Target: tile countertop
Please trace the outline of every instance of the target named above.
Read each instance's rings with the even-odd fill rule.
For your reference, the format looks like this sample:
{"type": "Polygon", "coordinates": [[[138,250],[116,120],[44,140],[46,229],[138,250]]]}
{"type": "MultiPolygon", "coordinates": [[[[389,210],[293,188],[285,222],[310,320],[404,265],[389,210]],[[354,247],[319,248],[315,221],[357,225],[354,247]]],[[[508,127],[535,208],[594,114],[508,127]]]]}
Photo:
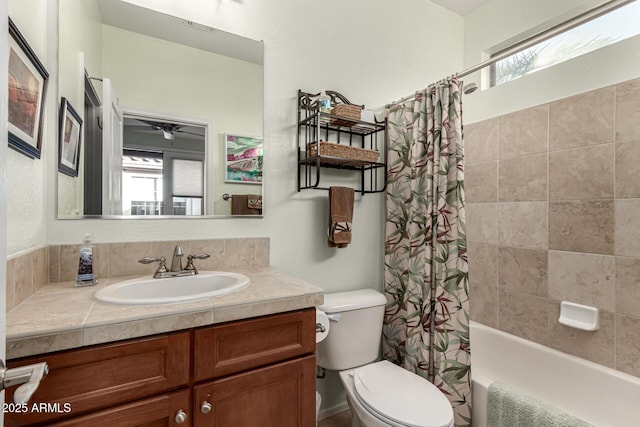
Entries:
{"type": "Polygon", "coordinates": [[[7,359],[22,357],[167,332],[317,306],[323,303],[323,290],[282,272],[269,268],[249,268],[225,269],[245,274],[251,279],[251,285],[233,294],[212,298],[173,304],[145,305],[118,305],[97,301],[93,295],[97,289],[131,278],[125,277],[102,279],[97,286],[76,289],[71,282],[54,283],[45,286],[9,312],[6,319],[7,359]]]}

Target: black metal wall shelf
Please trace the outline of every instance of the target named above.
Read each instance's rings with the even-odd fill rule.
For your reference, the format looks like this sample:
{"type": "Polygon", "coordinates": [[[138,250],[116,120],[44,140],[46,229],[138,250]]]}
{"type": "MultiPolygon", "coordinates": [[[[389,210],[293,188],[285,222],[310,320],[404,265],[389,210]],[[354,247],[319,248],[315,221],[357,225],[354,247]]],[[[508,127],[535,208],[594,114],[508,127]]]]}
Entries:
{"type": "MultiPolygon", "coordinates": [[[[337,169],[350,170],[360,175],[360,185],[354,190],[362,194],[379,193],[386,190],[387,163],[386,159],[387,145],[387,120],[372,122],[345,117],[320,111],[319,100],[321,93],[313,94],[298,90],[298,191],[308,189],[329,190],[328,186],[321,185],[322,169],[337,169]],[[330,142],[331,146],[339,148],[350,147],[356,149],[351,151],[368,151],[368,157],[375,156],[371,150],[379,152],[378,158],[374,160],[328,155],[319,142],[330,142]]],[[[332,108],[341,103],[352,105],[344,96],[334,91],[325,91],[331,100],[332,108]]]]}

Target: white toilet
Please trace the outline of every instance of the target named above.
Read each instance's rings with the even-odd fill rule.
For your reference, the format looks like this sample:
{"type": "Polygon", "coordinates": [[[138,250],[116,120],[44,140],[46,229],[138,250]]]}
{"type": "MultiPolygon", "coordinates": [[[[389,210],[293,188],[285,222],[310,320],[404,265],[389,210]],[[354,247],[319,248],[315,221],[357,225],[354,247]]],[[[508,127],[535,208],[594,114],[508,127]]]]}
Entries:
{"type": "Polygon", "coordinates": [[[347,399],[353,415],[352,427],[452,427],[454,419],[453,410],[446,396],[427,380],[387,361],[378,361],[379,351],[386,297],[372,288],[324,295],[324,304],[317,308],[326,313],[330,320],[329,332],[326,338],[317,345],[317,364],[325,369],[338,371],[347,395],[347,399]]]}

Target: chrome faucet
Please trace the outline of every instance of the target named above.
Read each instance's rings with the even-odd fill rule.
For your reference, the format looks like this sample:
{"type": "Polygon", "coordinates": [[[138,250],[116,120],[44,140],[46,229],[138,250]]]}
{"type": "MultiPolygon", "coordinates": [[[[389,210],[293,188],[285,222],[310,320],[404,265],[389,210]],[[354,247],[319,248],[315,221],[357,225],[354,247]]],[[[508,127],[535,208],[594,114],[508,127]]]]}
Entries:
{"type": "Polygon", "coordinates": [[[180,245],[175,245],[170,269],[167,269],[166,264],[166,260],[164,256],[154,258],[152,257],[146,257],[137,261],[144,264],[149,264],[157,261],[159,264],[158,268],[152,278],[160,279],[164,278],[186,276],[193,275],[197,275],[198,271],[193,262],[196,259],[205,259],[210,257],[210,255],[205,253],[194,255],[189,255],[187,265],[183,269],[182,260],[184,252],[180,245]]]}
{"type": "Polygon", "coordinates": [[[183,271],[182,258],[184,256],[184,252],[181,246],[182,245],[176,245],[174,249],[171,265],[170,270],[172,272],[179,272],[183,271]]]}

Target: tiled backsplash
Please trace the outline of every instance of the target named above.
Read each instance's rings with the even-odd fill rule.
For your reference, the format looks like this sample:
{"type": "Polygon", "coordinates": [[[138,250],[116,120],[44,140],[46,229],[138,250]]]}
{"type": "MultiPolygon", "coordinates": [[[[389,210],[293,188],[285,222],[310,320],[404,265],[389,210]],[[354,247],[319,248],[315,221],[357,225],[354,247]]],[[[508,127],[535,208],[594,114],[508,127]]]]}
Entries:
{"type": "Polygon", "coordinates": [[[640,79],[623,83],[465,126],[465,181],[472,319],[487,325],[639,377],[640,366],[637,362],[640,349],[640,211],[640,79]],[[558,324],[560,303],[563,299],[600,308],[601,329],[595,332],[580,331],[558,324]]]}
{"type": "Polygon", "coordinates": [[[42,247],[9,259],[7,261],[6,294],[6,310],[7,312],[48,283],[48,247],[42,247]]]}
{"type": "MultiPolygon", "coordinates": [[[[236,239],[219,239],[176,241],[108,243],[95,245],[94,258],[98,278],[153,274],[157,267],[156,263],[144,265],[138,262],[139,258],[164,256],[170,262],[175,245],[180,243],[185,254],[183,263],[186,264],[186,255],[206,253],[210,255],[209,259],[195,260],[196,267],[201,270],[216,270],[235,267],[268,267],[270,263],[270,238],[238,238],[236,239]]],[[[76,278],[80,245],[50,245],[10,259],[7,263],[7,312],[48,283],[74,281],[76,278]]]]}

